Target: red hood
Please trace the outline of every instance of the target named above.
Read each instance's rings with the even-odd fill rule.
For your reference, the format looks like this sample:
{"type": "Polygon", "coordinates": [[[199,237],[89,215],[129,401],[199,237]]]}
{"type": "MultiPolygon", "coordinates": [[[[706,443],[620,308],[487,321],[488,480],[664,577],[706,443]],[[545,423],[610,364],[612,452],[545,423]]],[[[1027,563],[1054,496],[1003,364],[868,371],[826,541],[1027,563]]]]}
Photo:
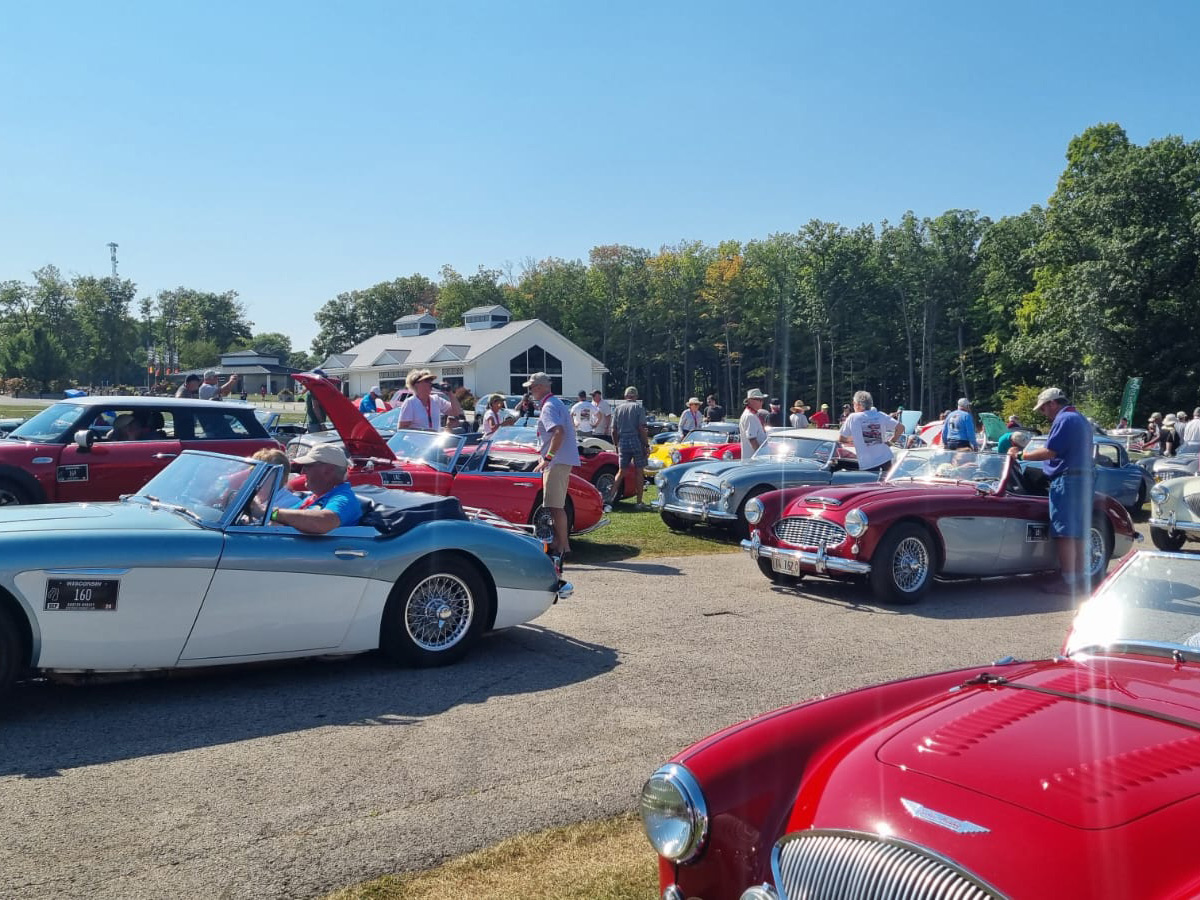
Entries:
{"type": "Polygon", "coordinates": [[[961,787],[1080,829],[1110,829],[1200,794],[1200,726],[1200,705],[1195,675],[1163,662],[1096,659],[1089,666],[1070,662],[1037,671],[1012,683],[1053,692],[1046,693],[1007,686],[965,687],[959,697],[900,727],[876,749],[878,761],[961,787]],[[1123,705],[1116,709],[1085,700],[1123,705]],[[1152,717],[1154,713],[1184,722],[1152,717]]]}
{"type": "Polygon", "coordinates": [[[321,376],[309,374],[299,374],[292,377],[311,391],[319,404],[325,411],[344,443],[348,457],[368,457],[395,460],[395,456],[379,433],[331,381],[321,376]]]}
{"type": "Polygon", "coordinates": [[[831,511],[850,509],[868,500],[884,499],[893,500],[909,496],[927,498],[932,490],[957,492],[965,497],[975,495],[975,486],[969,483],[955,484],[948,482],[905,482],[890,484],[875,482],[862,482],[838,486],[821,486],[802,489],[789,501],[789,508],[811,510],[823,507],[831,511]],[[821,504],[811,502],[818,497],[832,502],[821,504]]]}

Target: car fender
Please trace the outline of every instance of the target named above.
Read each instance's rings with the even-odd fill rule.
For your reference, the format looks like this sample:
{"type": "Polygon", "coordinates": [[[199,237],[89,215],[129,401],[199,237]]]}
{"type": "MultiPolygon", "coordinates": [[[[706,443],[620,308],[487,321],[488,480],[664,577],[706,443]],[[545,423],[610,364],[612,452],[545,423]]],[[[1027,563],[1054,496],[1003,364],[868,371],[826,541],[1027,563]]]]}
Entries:
{"type": "Polygon", "coordinates": [[[35,477],[23,469],[10,465],[0,464],[0,479],[7,479],[12,481],[29,495],[32,503],[42,503],[49,502],[45,489],[35,477]]]}

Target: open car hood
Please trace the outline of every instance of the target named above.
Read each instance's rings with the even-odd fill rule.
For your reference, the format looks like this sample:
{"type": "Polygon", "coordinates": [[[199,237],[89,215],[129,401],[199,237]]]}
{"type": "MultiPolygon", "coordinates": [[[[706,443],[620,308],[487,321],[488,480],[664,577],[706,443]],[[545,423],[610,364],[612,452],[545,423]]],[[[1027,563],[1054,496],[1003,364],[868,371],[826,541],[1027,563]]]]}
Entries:
{"type": "MultiPolygon", "coordinates": [[[[882,763],[957,785],[1082,830],[1115,828],[1200,793],[1200,717],[1196,695],[1181,695],[1181,681],[1170,663],[1123,663],[1114,660],[1105,671],[1068,661],[1014,680],[1010,685],[966,688],[952,700],[903,726],[876,748],[876,758],[882,763]],[[1123,704],[1122,710],[1105,704],[1123,704]]],[[[1194,687],[1198,677],[1190,673],[1184,683],[1194,687]]]]}
{"type": "Polygon", "coordinates": [[[370,458],[392,460],[396,459],[383,437],[331,381],[321,376],[310,374],[297,374],[292,377],[311,391],[319,404],[325,411],[344,443],[347,457],[370,458]]]}

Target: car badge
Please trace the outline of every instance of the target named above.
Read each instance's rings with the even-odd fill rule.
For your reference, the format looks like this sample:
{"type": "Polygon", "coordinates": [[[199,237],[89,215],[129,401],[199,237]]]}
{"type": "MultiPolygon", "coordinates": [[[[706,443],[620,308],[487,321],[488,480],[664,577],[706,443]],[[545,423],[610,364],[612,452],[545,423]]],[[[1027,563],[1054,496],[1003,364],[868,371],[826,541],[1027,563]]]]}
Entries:
{"type": "Polygon", "coordinates": [[[839,506],[843,503],[841,499],[822,496],[814,496],[806,498],[806,502],[810,504],[818,504],[826,506],[839,506]]]}
{"type": "Polygon", "coordinates": [[[933,810],[918,803],[901,797],[901,802],[908,813],[917,819],[952,831],[959,834],[971,834],[990,833],[990,829],[965,820],[957,819],[943,813],[933,810]]]}

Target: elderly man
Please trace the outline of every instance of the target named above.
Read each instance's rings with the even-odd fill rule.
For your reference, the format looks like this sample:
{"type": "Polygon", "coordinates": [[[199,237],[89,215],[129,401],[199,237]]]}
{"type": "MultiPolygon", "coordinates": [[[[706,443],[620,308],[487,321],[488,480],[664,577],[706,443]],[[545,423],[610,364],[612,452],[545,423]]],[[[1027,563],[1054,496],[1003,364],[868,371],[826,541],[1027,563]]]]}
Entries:
{"type": "Polygon", "coordinates": [[[975,424],[971,411],[971,403],[966,397],[958,399],[956,410],[945,418],[941,434],[944,448],[952,450],[965,449],[977,449],[975,424]]]}
{"type": "Polygon", "coordinates": [[[644,502],[644,478],[642,474],[648,461],[649,435],[644,407],[638,402],[638,390],[630,385],[625,389],[623,402],[618,404],[613,414],[613,438],[617,447],[620,476],[628,484],[628,469],[636,468],[633,478],[636,486],[636,508],[640,510],[647,508],[644,502]]]}
{"type": "Polygon", "coordinates": [[[432,430],[440,430],[444,416],[447,430],[455,427],[464,415],[457,398],[440,391],[434,392],[435,374],[427,369],[411,371],[406,379],[406,386],[414,393],[403,402],[400,408],[398,427],[432,430]]]}
{"type": "Polygon", "coordinates": [[[290,526],[306,534],[324,534],[336,528],[357,524],[362,514],[360,502],[345,479],[348,461],[342,448],[326,443],[313,445],[305,454],[295,458],[293,462],[300,466],[311,495],[293,508],[274,508],[269,522],[279,525],[290,526]]]}
{"type": "Polygon", "coordinates": [[[844,420],[838,439],[840,443],[852,444],[855,449],[859,470],[885,472],[891,467],[892,453],[888,445],[892,441],[898,439],[903,432],[903,425],[874,407],[872,395],[865,391],[857,391],[853,397],[853,412],[844,420]]]}
{"type": "Polygon", "coordinates": [[[201,384],[201,380],[200,376],[194,373],[190,373],[185,377],[184,381],[177,390],[175,394],[175,398],[199,399],[199,389],[201,384]]]}
{"type": "Polygon", "coordinates": [[[766,439],[766,432],[759,414],[766,397],[761,390],[756,388],[748,390],[745,401],[745,407],[739,419],[739,428],[741,451],[741,459],[749,460],[766,439]]]}
{"type": "Polygon", "coordinates": [[[236,385],[239,376],[232,374],[224,384],[218,384],[218,373],[212,369],[204,371],[203,382],[198,389],[198,398],[206,400],[219,400],[224,396],[229,394],[236,385]]]}
{"type": "MultiPolygon", "coordinates": [[[[1087,537],[1091,527],[1094,475],[1092,425],[1069,402],[1063,391],[1055,386],[1040,392],[1035,409],[1051,420],[1051,429],[1044,446],[1023,452],[1025,461],[1046,461],[1043,470],[1050,482],[1049,495],[1050,522],[1062,576],[1061,582],[1050,584],[1044,588],[1047,592],[1064,594],[1087,593],[1090,588],[1085,577],[1087,537]]],[[[1009,448],[1008,454],[1015,457],[1022,450],[1015,446],[1009,448]]]]}
{"type": "Polygon", "coordinates": [[[539,408],[537,431],[541,459],[534,471],[542,472],[543,488],[543,505],[550,513],[554,527],[554,536],[550,547],[552,554],[562,557],[569,552],[569,534],[565,503],[572,468],[580,464],[578,442],[570,414],[564,403],[552,393],[552,381],[549,375],[538,371],[523,386],[530,391],[539,408]]]}

